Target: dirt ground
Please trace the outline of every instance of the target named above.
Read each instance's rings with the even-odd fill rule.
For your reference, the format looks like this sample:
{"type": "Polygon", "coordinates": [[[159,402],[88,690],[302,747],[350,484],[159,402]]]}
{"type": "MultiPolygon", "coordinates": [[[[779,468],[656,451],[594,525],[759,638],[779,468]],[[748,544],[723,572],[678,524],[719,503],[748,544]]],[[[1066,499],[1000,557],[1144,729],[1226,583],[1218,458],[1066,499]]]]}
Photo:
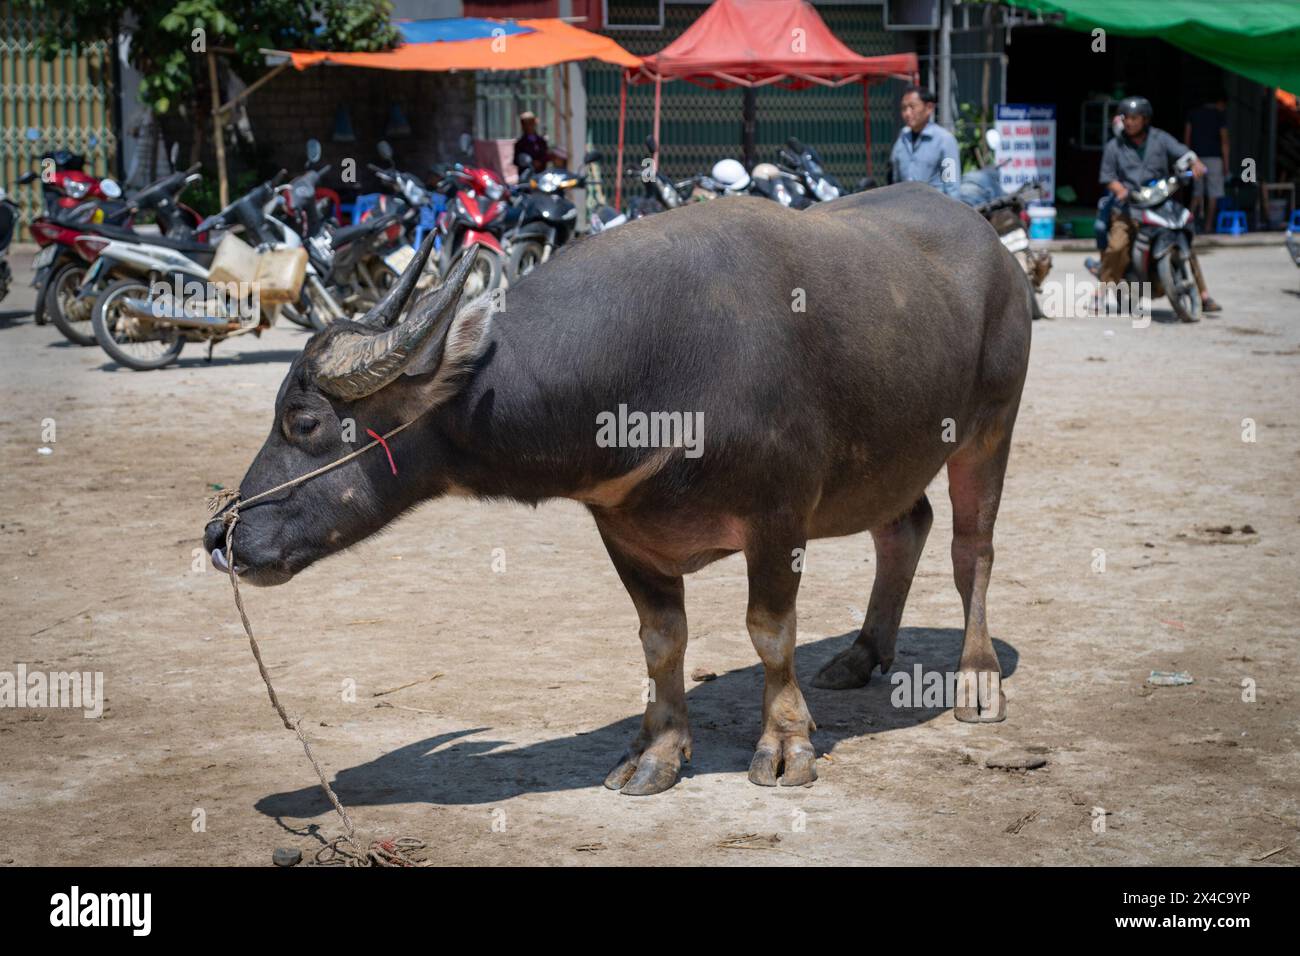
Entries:
{"type": "MultiPolygon", "coordinates": [[[[800,596],[799,674],[818,729],[819,780],[809,788],[756,788],[745,776],[759,728],[762,674],[744,627],[745,576],[736,556],[689,579],[687,673],[702,667],[718,679],[688,684],[695,757],[676,789],[652,798],[627,798],[600,785],[639,723],[644,672],[635,616],[584,510],[568,502],[530,508],[450,499],[429,504],[378,538],[313,568],[284,588],[244,592],[274,678],[363,831],[422,838],[436,864],[1251,864],[1300,864],[1300,727],[1296,691],[1300,513],[1300,275],[1279,247],[1208,251],[1203,265],[1224,317],[1192,326],[1077,317],[1039,323],[999,524],[989,612],[1009,699],[1009,720],[997,725],[960,724],[943,708],[893,708],[886,680],[852,692],[812,689],[809,679],[861,625],[875,563],[867,535],[812,543],[800,596]],[[1030,748],[1049,762],[1027,773],[985,768],[989,753],[1030,748]],[[1191,686],[1148,687],[1151,671],[1189,671],[1191,686]],[[1256,422],[1256,441],[1243,442],[1244,418],[1256,422]],[[491,569],[496,548],[505,550],[504,574],[491,569]],[[1255,681],[1256,700],[1243,701],[1243,679],[1255,681]]],[[[135,374],[30,322],[29,256],[17,255],[17,286],[0,308],[4,496],[0,508],[0,669],[103,671],[108,708],[99,720],[72,710],[0,709],[0,864],[269,864],[274,847],[316,848],[310,830],[339,831],[298,743],[272,713],[221,573],[192,570],[212,484],[235,485],[264,438],[277,385],[306,335],[293,327],[219,347],[211,365],[193,345],[170,370],[135,374]],[[45,418],[56,420],[56,442],[41,438],[45,418]]],[[[937,515],[904,618],[895,670],[955,668],[962,614],[949,563],[950,513],[942,474],[930,491],[937,515]]],[[[1058,254],[1055,278],[1082,274],[1082,255],[1058,254]]]]}

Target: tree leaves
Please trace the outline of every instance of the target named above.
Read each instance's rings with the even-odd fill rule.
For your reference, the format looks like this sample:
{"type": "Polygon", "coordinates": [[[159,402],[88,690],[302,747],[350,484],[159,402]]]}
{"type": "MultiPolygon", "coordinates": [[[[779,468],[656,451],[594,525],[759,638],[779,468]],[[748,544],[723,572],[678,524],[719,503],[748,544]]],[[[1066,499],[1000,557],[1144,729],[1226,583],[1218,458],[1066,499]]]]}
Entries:
{"type": "Polygon", "coordinates": [[[15,0],[18,7],[36,13],[44,28],[38,42],[47,57],[77,44],[107,40],[120,30],[131,33],[129,61],[143,75],[139,93],[142,102],[159,114],[190,105],[197,116],[209,112],[199,96],[206,84],[205,51],[216,49],[235,51],[226,55],[230,68],[248,84],[266,71],[262,49],[327,49],[370,52],[391,48],[401,37],[389,19],[392,9],[390,0],[15,0]]]}

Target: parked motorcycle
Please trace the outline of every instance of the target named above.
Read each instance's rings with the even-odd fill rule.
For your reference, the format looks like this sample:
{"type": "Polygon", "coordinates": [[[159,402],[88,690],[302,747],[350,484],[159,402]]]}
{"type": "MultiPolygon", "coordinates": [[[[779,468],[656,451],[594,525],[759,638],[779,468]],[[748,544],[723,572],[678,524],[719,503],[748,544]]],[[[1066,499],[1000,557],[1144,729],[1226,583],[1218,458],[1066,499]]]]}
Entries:
{"type": "MultiPolygon", "coordinates": [[[[1202,304],[1191,260],[1194,235],[1194,224],[1190,211],[1174,198],[1180,187],[1192,179],[1192,168],[1199,158],[1190,151],[1175,162],[1175,174],[1130,191],[1124,205],[1138,227],[1124,281],[1130,283],[1151,283],[1153,298],[1167,297],[1174,312],[1183,323],[1200,321],[1202,304]]],[[[1090,258],[1085,264],[1094,275],[1100,275],[1100,262],[1090,258]]]]}
{"type": "Polygon", "coordinates": [[[136,370],[159,369],[176,360],[187,341],[207,342],[209,358],[215,345],[228,338],[247,333],[258,334],[273,324],[277,316],[285,313],[300,324],[320,328],[346,313],[322,283],[298,234],[287,223],[273,215],[283,204],[283,196],[277,191],[287,174],[282,171],[275,178],[260,185],[199,225],[199,232],[241,231],[241,247],[252,257],[272,252],[287,253],[278,263],[296,278],[257,281],[257,302],[241,288],[235,296],[213,279],[212,266],[222,246],[173,239],[165,242],[112,240],[99,249],[88,283],[96,283],[102,273],[116,277],[93,299],[92,322],[97,343],[118,363],[136,370]]]}
{"type": "MultiPolygon", "coordinates": [[[[1014,256],[1030,280],[1035,292],[1041,291],[1042,285],[1051,269],[1052,259],[1049,251],[1031,246],[1025,224],[1030,203],[1044,197],[1038,183],[1025,183],[1010,195],[1004,192],[1001,182],[1001,168],[1002,164],[993,164],[965,173],[959,186],[958,199],[981,213],[995,230],[1003,244],[1014,256]]],[[[990,151],[995,153],[1002,143],[997,129],[989,129],[985,135],[985,141],[990,151]]],[[[1043,315],[1035,303],[1035,319],[1043,315]]]]}
{"type": "Polygon", "coordinates": [[[414,255],[414,249],[405,241],[403,223],[411,206],[394,198],[386,212],[368,215],[350,226],[339,226],[330,214],[331,207],[337,208],[336,195],[319,184],[331,167],[315,168],[320,161],[321,149],[318,140],[308,142],[308,168],[290,183],[279,190],[283,199],[280,214],[304,240],[314,271],[341,309],[327,318],[312,309],[313,327],[323,327],[325,322],[368,310],[383,296],[414,255]]]}
{"type": "Polygon", "coordinates": [[[438,269],[442,276],[447,276],[462,256],[474,254],[475,262],[464,286],[464,296],[468,299],[496,288],[504,275],[505,257],[502,240],[510,212],[507,186],[494,171],[480,167],[469,167],[457,163],[448,167],[437,188],[448,200],[447,209],[438,216],[436,242],[439,248],[438,269]]]}
{"type": "Polygon", "coordinates": [[[516,224],[504,233],[508,251],[506,270],[507,281],[512,283],[549,260],[556,251],[572,239],[577,221],[577,209],[566,194],[570,189],[585,188],[587,179],[586,166],[603,158],[599,152],[591,151],[584,158],[584,171],[576,174],[565,169],[551,169],[534,174],[531,157],[521,154],[516,157],[516,166],[521,170],[520,183],[515,189],[522,198],[516,224]]]}
{"type": "Polygon", "coordinates": [[[60,216],[40,216],[29,226],[30,231],[42,249],[33,262],[34,273],[33,286],[38,289],[35,313],[39,325],[48,318],[70,342],[84,346],[97,344],[89,325],[92,297],[83,293],[89,267],[96,257],[101,244],[96,239],[121,239],[133,242],[138,236],[132,225],[135,216],[143,212],[153,213],[163,236],[192,243],[196,235],[197,214],[179,202],[181,191],[200,179],[197,164],[188,170],[171,173],[107,210],[99,200],[91,200],[66,209],[60,216]]]}
{"type": "Polygon", "coordinates": [[[111,178],[98,178],[84,172],[85,156],[65,149],[45,152],[40,158],[40,172],[32,171],[23,174],[18,181],[20,185],[40,180],[46,215],[53,217],[65,217],[86,204],[97,204],[103,215],[98,221],[116,221],[122,212],[122,188],[111,178]]]}
{"type": "Polygon", "coordinates": [[[5,190],[0,186],[0,302],[4,299],[7,294],[11,281],[12,275],[7,256],[7,252],[15,230],[18,217],[18,208],[15,202],[9,198],[5,190]]]}
{"type": "MultiPolygon", "coordinates": [[[[419,246],[428,232],[436,229],[438,208],[437,197],[430,191],[416,174],[396,168],[393,150],[387,141],[380,141],[377,145],[377,151],[387,166],[382,167],[375,164],[369,164],[370,169],[391,195],[403,201],[402,218],[402,228],[412,252],[419,246]]],[[[380,204],[379,212],[390,212],[388,205],[380,204]]],[[[402,272],[409,257],[405,260],[397,270],[398,275],[402,272]]],[[[394,235],[394,244],[402,237],[394,235]]]]}
{"type": "Polygon", "coordinates": [[[779,149],[778,154],[785,171],[800,181],[804,185],[806,195],[813,201],[830,201],[847,194],[847,190],[842,186],[836,178],[825,169],[819,153],[815,148],[804,144],[794,137],[787,139],[787,148],[779,149]]]}
{"type": "Polygon", "coordinates": [[[797,209],[804,209],[811,205],[813,201],[809,196],[802,178],[771,163],[760,163],[754,167],[751,175],[750,192],[755,195],[775,201],[786,207],[797,209]]]}
{"type": "Polygon", "coordinates": [[[645,144],[646,154],[639,169],[628,169],[625,174],[639,177],[644,187],[644,195],[630,198],[627,215],[629,219],[635,219],[678,207],[690,200],[698,182],[698,177],[693,177],[675,182],[663,174],[653,160],[658,148],[655,136],[646,136],[645,144]]]}

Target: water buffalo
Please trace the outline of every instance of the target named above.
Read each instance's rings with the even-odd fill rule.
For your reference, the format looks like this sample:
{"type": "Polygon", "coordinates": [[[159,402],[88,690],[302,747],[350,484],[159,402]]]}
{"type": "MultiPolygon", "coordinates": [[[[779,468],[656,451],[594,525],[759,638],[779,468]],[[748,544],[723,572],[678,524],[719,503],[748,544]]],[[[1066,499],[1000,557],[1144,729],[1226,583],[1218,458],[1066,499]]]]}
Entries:
{"type": "MultiPolygon", "coordinates": [[[[319,559],[347,548],[422,501],[450,493],[531,503],[565,497],[585,504],[637,612],[653,694],[639,732],[604,784],[633,796],[671,788],[692,749],[682,674],[687,635],[683,576],[725,556],[743,552],[748,572],[747,628],[765,670],[761,733],[748,775],[756,785],[805,785],[816,778],[811,718],[795,676],[796,606],[803,552],[810,539],[871,532],[878,564],[865,621],[857,638],[816,675],[819,688],[856,688],[891,667],[902,610],[933,515],[925,488],[946,463],[954,518],[953,566],[966,617],[959,675],[988,678],[954,713],[961,720],[1002,720],[1006,713],[998,660],[986,626],[985,599],[993,558],[992,536],[1029,353],[1032,294],[1019,267],[980,215],[925,185],[901,184],[796,212],[759,199],[730,198],[639,220],[578,244],[507,291],[501,311],[487,299],[458,303],[463,271],[417,300],[396,324],[428,248],[383,303],[362,320],[337,324],[311,338],[278,391],[270,434],[239,486],[245,498],[329,463],[360,446],[342,440],[341,421],[381,433],[414,419],[391,443],[398,475],[379,449],[242,511],[233,536],[237,573],[253,584],[280,584],[319,559]],[[675,441],[677,422],[699,425],[694,447],[675,441]]],[[[223,546],[220,517],[205,530],[209,550],[223,546]]]]}

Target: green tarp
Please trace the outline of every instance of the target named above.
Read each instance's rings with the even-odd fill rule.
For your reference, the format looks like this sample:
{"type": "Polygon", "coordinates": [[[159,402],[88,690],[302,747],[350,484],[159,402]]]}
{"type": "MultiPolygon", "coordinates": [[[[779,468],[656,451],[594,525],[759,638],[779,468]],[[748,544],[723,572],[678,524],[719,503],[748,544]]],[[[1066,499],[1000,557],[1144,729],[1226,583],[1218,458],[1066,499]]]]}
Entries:
{"type": "Polygon", "coordinates": [[[1154,36],[1216,65],[1267,86],[1300,93],[1300,0],[1003,0],[1014,7],[1043,14],[1064,14],[1064,27],[1087,32],[1099,28],[1123,35],[1154,36]]]}

